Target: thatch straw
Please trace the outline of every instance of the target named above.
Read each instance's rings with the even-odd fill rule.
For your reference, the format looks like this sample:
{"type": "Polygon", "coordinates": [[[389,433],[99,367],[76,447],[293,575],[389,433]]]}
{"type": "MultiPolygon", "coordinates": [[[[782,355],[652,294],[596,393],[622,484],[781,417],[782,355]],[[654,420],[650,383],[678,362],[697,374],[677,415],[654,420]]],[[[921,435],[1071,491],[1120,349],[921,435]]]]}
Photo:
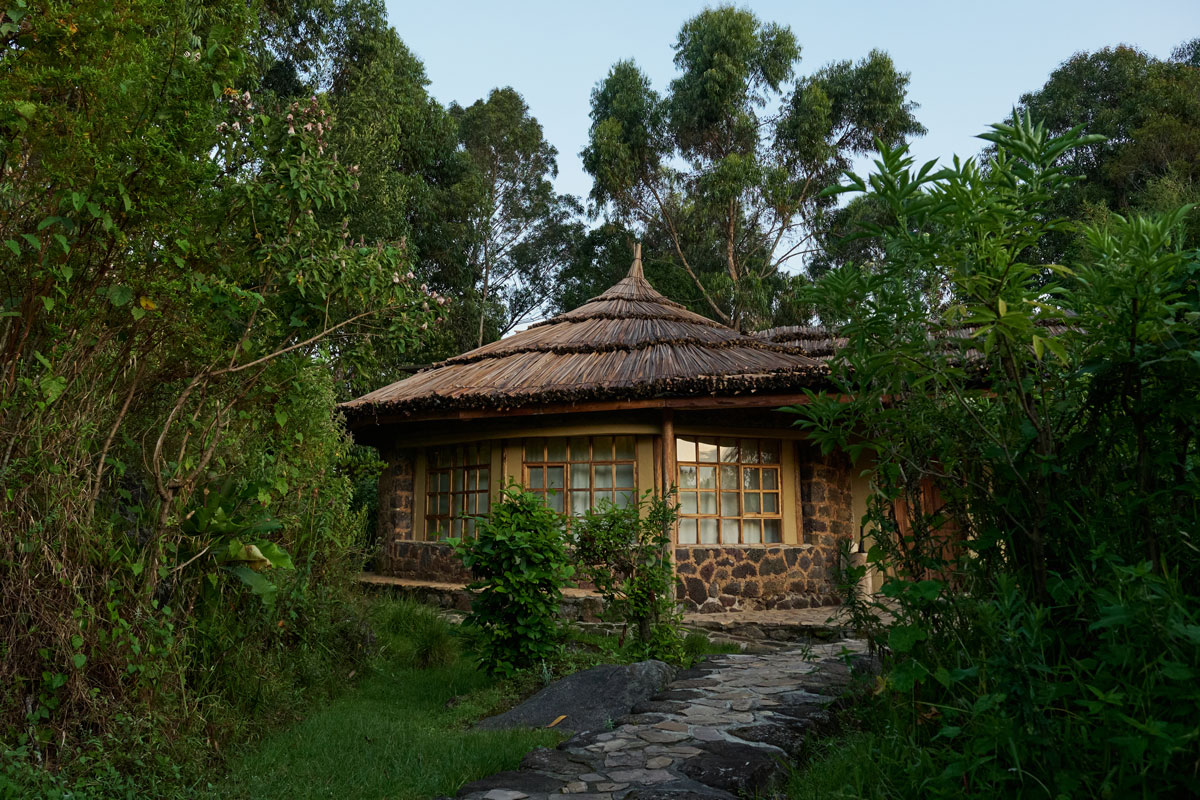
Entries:
{"type": "Polygon", "coordinates": [[[825,366],[783,345],[740,333],[691,311],[657,293],[643,277],[640,257],[636,257],[628,275],[610,289],[576,309],[506,338],[439,363],[430,369],[344,404],[342,409],[352,423],[369,424],[372,418],[465,409],[494,409],[498,414],[513,407],[659,397],[729,396],[764,391],[785,392],[820,383],[827,372],[825,366]]]}

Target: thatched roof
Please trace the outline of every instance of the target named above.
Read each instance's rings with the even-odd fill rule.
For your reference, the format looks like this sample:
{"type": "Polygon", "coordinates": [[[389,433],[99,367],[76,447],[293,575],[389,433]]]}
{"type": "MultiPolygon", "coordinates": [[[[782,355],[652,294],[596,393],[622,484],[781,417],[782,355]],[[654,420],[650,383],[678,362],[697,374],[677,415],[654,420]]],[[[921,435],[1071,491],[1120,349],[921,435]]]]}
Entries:
{"type": "MultiPolygon", "coordinates": [[[[839,349],[847,344],[848,339],[843,336],[837,336],[829,327],[812,325],[808,326],[783,326],[756,332],[753,336],[824,363],[839,349]]],[[[939,338],[945,342],[948,350],[964,344],[968,345],[967,354],[970,360],[982,359],[982,353],[975,349],[974,342],[971,338],[980,326],[965,324],[947,329],[931,330],[930,335],[939,338]]],[[[1036,319],[1035,324],[1043,330],[1043,335],[1051,337],[1060,336],[1069,329],[1060,318],[1036,319]]]]}
{"type": "Polygon", "coordinates": [[[822,381],[826,367],[781,345],[743,334],[690,311],[655,291],[643,276],[639,252],[626,278],[580,307],[508,337],[447,360],[412,376],[340,406],[353,426],[366,425],[385,416],[393,419],[418,414],[425,417],[467,409],[501,412],[518,407],[670,397],[727,396],[795,391],[822,381]]]}
{"type": "Polygon", "coordinates": [[[846,344],[847,338],[835,336],[828,327],[813,325],[780,326],[778,327],[756,332],[753,336],[787,348],[818,361],[824,361],[834,354],[835,349],[842,347],[846,344]]]}

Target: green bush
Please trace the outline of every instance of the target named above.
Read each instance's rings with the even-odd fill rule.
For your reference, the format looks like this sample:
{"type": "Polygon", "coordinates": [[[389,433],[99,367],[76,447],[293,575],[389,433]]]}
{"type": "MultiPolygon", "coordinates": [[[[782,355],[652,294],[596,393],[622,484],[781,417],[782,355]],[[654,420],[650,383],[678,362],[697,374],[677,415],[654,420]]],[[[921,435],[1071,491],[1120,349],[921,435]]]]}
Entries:
{"type": "Polygon", "coordinates": [[[479,519],[474,540],[452,540],[455,551],[476,579],[467,587],[475,593],[467,623],[479,629],[477,644],[481,663],[489,673],[507,675],[543,660],[553,659],[560,649],[559,623],[562,588],[575,571],[567,559],[562,517],[545,506],[541,499],[514,484],[505,487],[489,517],[479,519]]]}
{"type": "MultiPolygon", "coordinates": [[[[874,230],[888,256],[878,263],[834,269],[812,294],[848,341],[831,363],[836,394],[794,409],[816,442],[867,455],[876,466],[869,519],[877,531],[867,561],[884,572],[883,600],[851,596],[857,619],[866,622],[886,666],[877,762],[901,796],[1123,797],[1200,795],[1200,632],[1196,533],[1200,527],[1200,253],[1180,249],[1177,235],[1188,208],[1158,217],[1111,218],[1077,229],[1045,213],[1068,182],[1061,163],[1094,139],[1074,133],[1054,139],[1028,118],[987,133],[997,152],[985,170],[969,160],[935,173],[930,166],[917,171],[902,151],[883,150],[879,174],[851,183],[892,215],[891,223],[874,230]],[[1076,235],[1087,259],[1066,265],[1035,263],[1031,257],[1050,233],[1076,235]]],[[[848,576],[852,585],[865,568],[853,567],[848,576]]]]}
{"type": "Polygon", "coordinates": [[[649,493],[638,502],[622,507],[604,502],[599,509],[590,510],[573,523],[573,542],[575,555],[583,573],[605,600],[605,613],[633,628],[639,648],[646,656],[676,662],[683,660],[684,653],[678,627],[681,616],[674,598],[674,577],[670,555],[670,530],[678,511],[661,497],[651,497],[649,493]]]}

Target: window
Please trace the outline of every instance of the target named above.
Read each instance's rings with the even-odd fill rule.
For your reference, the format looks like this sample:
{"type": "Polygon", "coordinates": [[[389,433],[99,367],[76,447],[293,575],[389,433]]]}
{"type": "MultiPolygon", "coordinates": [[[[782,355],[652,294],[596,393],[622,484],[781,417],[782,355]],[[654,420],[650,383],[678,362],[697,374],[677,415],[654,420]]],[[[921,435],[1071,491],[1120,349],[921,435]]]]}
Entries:
{"type": "Polygon", "coordinates": [[[620,506],[626,506],[636,501],[634,436],[597,436],[587,437],[530,438],[524,442],[525,485],[528,491],[541,495],[550,509],[560,512],[568,511],[577,517],[605,500],[620,506]]]}
{"type": "Polygon", "coordinates": [[[488,444],[430,449],[427,454],[426,539],[431,541],[451,537],[471,537],[474,533],[475,521],[470,517],[488,514],[489,504],[491,451],[488,444]]]}
{"type": "Polygon", "coordinates": [[[678,543],[683,544],[745,544],[780,543],[782,539],[780,480],[780,442],[770,439],[679,437],[676,441],[677,483],[680,506],[678,543]]]}

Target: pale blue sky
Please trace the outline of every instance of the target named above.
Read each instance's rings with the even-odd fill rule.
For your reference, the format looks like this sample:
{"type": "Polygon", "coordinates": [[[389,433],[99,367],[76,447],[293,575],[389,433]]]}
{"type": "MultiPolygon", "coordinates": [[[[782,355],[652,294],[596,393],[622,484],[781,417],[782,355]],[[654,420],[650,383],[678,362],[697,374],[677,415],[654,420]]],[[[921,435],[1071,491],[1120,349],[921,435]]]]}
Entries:
{"type": "MultiPolygon", "coordinates": [[[[1178,44],[1200,36],[1200,0],[1152,0],[1117,2],[884,2],[877,0],[846,2],[794,2],[764,0],[741,4],[763,19],[790,25],[802,46],[801,75],[834,60],[859,59],[874,47],[888,51],[898,68],[911,74],[910,97],[922,106],[916,115],[930,132],[914,143],[913,151],[920,160],[975,154],[982,143],[973,137],[1008,114],[1021,93],[1041,87],[1052,70],[1072,54],[1125,42],[1163,58],[1178,44]]],[[[577,155],[586,144],[590,91],[616,60],[633,57],[661,92],[675,75],[672,46],[682,21],[714,3],[613,0],[585,3],[538,0],[423,2],[388,0],[389,21],[426,66],[432,94],[443,103],[469,104],[498,86],[513,85],[523,96],[559,153],[559,190],[585,197],[591,185],[577,155]]]]}

